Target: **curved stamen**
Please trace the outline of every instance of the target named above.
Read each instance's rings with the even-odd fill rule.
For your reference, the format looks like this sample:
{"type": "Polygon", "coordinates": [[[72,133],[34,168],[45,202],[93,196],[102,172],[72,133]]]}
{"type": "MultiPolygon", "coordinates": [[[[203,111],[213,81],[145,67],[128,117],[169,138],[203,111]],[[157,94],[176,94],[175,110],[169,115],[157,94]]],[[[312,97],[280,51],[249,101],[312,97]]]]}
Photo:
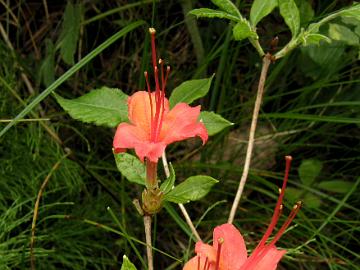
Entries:
{"type": "Polygon", "coordinates": [[[276,243],[281,237],[285,231],[289,226],[299,211],[302,205],[302,201],[298,201],[294,206],[291,212],[285,222],[276,234],[272,241],[269,244],[262,248],[258,254],[252,258],[251,262],[252,263],[248,265],[248,267],[251,265],[255,266],[270,249],[274,247],[276,243]]]}
{"type": "Polygon", "coordinates": [[[291,156],[287,156],[285,157],[286,163],[286,165],[284,178],[282,187],[279,189],[280,193],[271,221],[265,233],[257,246],[248,259],[242,267],[242,269],[246,269],[252,265],[255,265],[260,257],[261,254],[263,254],[266,242],[272,233],[282,213],[283,208],[283,204],[282,203],[287,183],[289,175],[289,173],[291,165],[292,158],[291,156]]]}

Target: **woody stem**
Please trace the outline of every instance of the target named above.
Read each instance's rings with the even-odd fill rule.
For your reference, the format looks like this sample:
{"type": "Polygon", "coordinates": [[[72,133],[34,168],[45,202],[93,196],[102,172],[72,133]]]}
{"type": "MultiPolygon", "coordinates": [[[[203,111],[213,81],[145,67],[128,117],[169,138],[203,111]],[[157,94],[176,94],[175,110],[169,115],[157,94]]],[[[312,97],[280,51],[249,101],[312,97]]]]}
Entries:
{"type": "Polygon", "coordinates": [[[158,188],[157,175],[157,162],[153,162],[149,160],[147,160],[146,163],[146,185],[147,189],[155,189],[157,186],[158,188]]]}
{"type": "Polygon", "coordinates": [[[153,270],[153,257],[152,250],[151,231],[151,216],[145,214],[144,219],[145,234],[147,251],[148,266],[148,270],[153,270]]]}
{"type": "Polygon", "coordinates": [[[268,70],[271,62],[271,56],[268,52],[263,58],[263,61],[261,73],[258,86],[256,99],[254,107],[250,129],[247,149],[243,171],[239,184],[237,192],[232,206],[228,220],[228,223],[233,223],[236,211],[238,207],[241,197],[247,178],[249,171],[252,154],[254,146],[256,127],[263,96],[265,83],[267,75],[268,70]]]}

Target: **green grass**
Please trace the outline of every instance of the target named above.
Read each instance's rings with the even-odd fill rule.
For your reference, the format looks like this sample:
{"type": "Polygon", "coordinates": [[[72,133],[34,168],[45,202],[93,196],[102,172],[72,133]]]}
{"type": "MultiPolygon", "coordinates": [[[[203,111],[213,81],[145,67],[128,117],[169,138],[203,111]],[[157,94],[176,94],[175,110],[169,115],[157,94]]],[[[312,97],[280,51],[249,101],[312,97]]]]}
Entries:
{"type": "MultiPolygon", "coordinates": [[[[168,148],[168,158],[174,164],[178,182],[194,174],[208,174],[221,181],[204,200],[186,205],[203,240],[211,240],[213,227],[226,221],[242,170],[247,136],[261,62],[254,48],[245,41],[234,41],[228,33],[227,22],[220,20],[196,20],[205,55],[196,56],[192,38],[186,24],[181,3],[174,1],[165,4],[157,1],[91,1],[81,5],[81,30],[74,54],[74,65],[67,65],[61,56],[59,38],[62,34],[65,3],[47,1],[50,20],[46,19],[43,1],[1,1],[0,5],[10,5],[3,11],[1,23],[14,49],[9,48],[2,35],[0,42],[0,120],[14,120],[0,125],[0,269],[29,269],[31,225],[36,197],[41,185],[53,166],[71,149],[72,154],[62,162],[49,181],[41,200],[36,228],[35,255],[37,269],[120,269],[123,253],[141,270],[146,266],[142,219],[131,202],[140,196],[142,188],[128,182],[117,172],[111,149],[114,130],[81,123],[70,118],[50,95],[54,91],[65,97],[77,97],[101,86],[117,87],[129,94],[144,87],[143,71],[149,67],[149,40],[146,32],[152,21],[158,32],[158,51],[173,69],[169,79],[169,92],[186,79],[216,76],[209,95],[200,101],[202,108],[219,112],[236,125],[213,138],[202,148],[191,142],[178,143],[168,148]],[[53,65],[48,66],[46,75],[40,70],[46,59],[53,59],[53,65]],[[46,40],[50,40],[56,49],[52,56],[46,46],[46,40]],[[29,91],[21,72],[28,77],[34,92],[29,91]],[[51,78],[51,71],[56,79],[48,84],[44,77],[51,78]],[[22,118],[34,120],[19,123],[22,118]]],[[[244,235],[250,251],[256,246],[272,214],[284,168],[283,156],[289,154],[294,157],[289,186],[321,199],[321,204],[313,209],[305,200],[302,210],[278,245],[289,250],[278,269],[358,269],[360,257],[357,251],[360,220],[359,159],[360,149],[359,114],[359,68],[357,62],[359,46],[351,46],[341,43],[320,46],[320,50],[308,48],[296,49],[285,58],[271,65],[260,117],[253,163],[235,223],[244,235]],[[302,183],[297,171],[302,161],[310,158],[320,160],[324,166],[312,185],[302,183]],[[346,180],[354,185],[344,193],[328,192],[319,188],[317,183],[331,180],[346,180]]],[[[192,257],[194,244],[180,211],[175,205],[168,205],[156,216],[155,269],[181,269],[182,261],[192,257]]],[[[259,24],[260,42],[267,50],[274,35],[280,36],[280,47],[289,39],[290,34],[276,11],[259,24]]],[[[346,5],[340,1],[317,1],[313,6],[316,20],[346,5]]],[[[248,16],[251,1],[241,1],[240,8],[248,16]]],[[[292,202],[286,201],[284,215],[292,208],[292,202]]],[[[193,7],[208,7],[209,3],[201,1],[193,7]]]]}

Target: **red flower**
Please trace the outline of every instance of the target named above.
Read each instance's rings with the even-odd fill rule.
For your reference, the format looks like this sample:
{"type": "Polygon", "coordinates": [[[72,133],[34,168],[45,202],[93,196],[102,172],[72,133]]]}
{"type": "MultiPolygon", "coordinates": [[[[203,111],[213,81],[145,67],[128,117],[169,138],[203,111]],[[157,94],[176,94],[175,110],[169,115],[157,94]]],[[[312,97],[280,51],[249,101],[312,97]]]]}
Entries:
{"type": "Polygon", "coordinates": [[[152,54],[155,82],[155,91],[151,92],[147,71],[145,74],[147,85],[147,91],[139,91],[128,98],[128,114],[130,123],[121,123],[118,127],[114,138],[113,145],[115,152],[121,152],[127,149],[134,149],[139,158],[143,161],[144,156],[152,162],[157,162],[163,153],[167,145],[177,141],[184,140],[191,137],[199,136],[205,144],[208,138],[208,134],[204,124],[198,121],[200,110],[200,106],[192,107],[184,103],[178,103],[175,107],[170,110],[169,106],[169,102],[165,95],[166,82],[171,68],[167,66],[166,75],[164,76],[163,62],[160,58],[159,62],[161,69],[161,85],[160,87],[159,73],[156,56],[155,39],[155,29],[150,28],[152,43],[152,54]]]}
{"type": "Polygon", "coordinates": [[[197,255],[185,264],[183,270],[275,270],[279,261],[286,252],[286,250],[278,250],[275,245],[276,243],[293,220],[300,208],[301,202],[297,203],[294,207],[291,213],[285,222],[276,234],[270,243],[266,243],[269,237],[272,233],[277,223],[282,210],[282,202],[287,182],[290,165],[291,157],[286,157],[286,171],[283,184],[272,219],[263,237],[256,248],[248,258],[247,253],[247,249],[243,238],[240,232],[231,224],[224,224],[215,228],[213,232],[213,242],[212,246],[204,243],[200,241],[196,243],[195,251],[197,255]]]}

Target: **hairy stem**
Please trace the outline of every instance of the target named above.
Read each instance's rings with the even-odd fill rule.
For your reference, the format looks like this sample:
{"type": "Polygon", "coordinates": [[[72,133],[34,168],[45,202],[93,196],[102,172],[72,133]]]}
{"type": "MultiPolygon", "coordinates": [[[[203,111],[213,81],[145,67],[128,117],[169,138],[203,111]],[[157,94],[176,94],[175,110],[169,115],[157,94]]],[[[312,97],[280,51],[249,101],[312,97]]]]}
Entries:
{"type": "Polygon", "coordinates": [[[264,88],[268,70],[270,65],[272,56],[269,53],[264,56],[263,61],[261,73],[258,86],[256,99],[253,112],[249,135],[247,151],[246,152],[245,162],[242,175],[239,184],[237,192],[232,206],[228,220],[228,223],[233,223],[234,217],[240,201],[241,197],[247,178],[249,171],[252,154],[254,145],[257,122],[264,92],[264,88]]]}
{"type": "Polygon", "coordinates": [[[151,216],[147,215],[145,215],[144,218],[144,222],[145,234],[147,250],[148,268],[148,270],[154,270],[153,263],[152,245],[151,236],[151,216]]]}
{"type": "MultiPolygon", "coordinates": [[[[181,211],[188,225],[191,230],[197,241],[202,241],[199,234],[198,233],[184,205],[182,204],[178,204],[181,211]]],[[[171,176],[170,175],[169,167],[168,164],[165,152],[164,152],[162,156],[162,160],[164,169],[166,176],[167,177],[171,176]]]]}

